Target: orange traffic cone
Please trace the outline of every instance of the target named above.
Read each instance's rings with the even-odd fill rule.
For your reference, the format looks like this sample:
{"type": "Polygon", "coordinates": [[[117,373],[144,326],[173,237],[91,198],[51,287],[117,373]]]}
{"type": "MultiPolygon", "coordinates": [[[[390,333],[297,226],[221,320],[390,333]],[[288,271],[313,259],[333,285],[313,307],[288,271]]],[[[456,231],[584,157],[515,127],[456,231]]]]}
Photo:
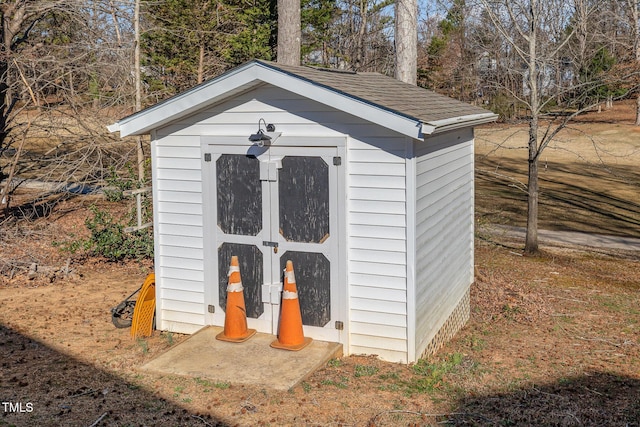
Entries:
{"type": "Polygon", "coordinates": [[[247,340],[256,333],[256,329],[248,329],[247,324],[245,304],[238,260],[238,256],[232,256],[228,276],[227,296],[224,331],[220,333],[215,337],[219,340],[234,342],[243,342],[247,340]]]}
{"type": "Polygon", "coordinates": [[[271,347],[281,349],[297,351],[302,349],[308,345],[313,339],[303,337],[303,331],[302,320],[297,290],[292,261],[288,260],[284,274],[284,281],[281,311],[279,322],[279,330],[278,339],[271,343],[271,347]]]}

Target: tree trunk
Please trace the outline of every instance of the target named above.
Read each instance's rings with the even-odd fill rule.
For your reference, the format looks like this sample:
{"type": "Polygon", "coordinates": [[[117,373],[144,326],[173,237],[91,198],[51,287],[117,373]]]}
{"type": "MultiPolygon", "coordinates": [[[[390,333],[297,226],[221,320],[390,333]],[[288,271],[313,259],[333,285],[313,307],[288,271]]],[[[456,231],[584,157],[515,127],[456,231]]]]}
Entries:
{"type": "MultiPolygon", "coordinates": [[[[8,125],[8,119],[11,107],[11,97],[9,71],[9,59],[11,56],[11,42],[13,35],[11,31],[9,14],[13,11],[8,4],[1,9],[2,15],[1,29],[2,33],[2,46],[0,46],[0,153],[3,153],[6,148],[7,143],[8,125]]],[[[1,167],[0,169],[0,182],[6,177],[1,167]]]]}
{"type": "Polygon", "coordinates": [[[539,193],[537,143],[538,123],[538,117],[532,114],[529,130],[528,155],[528,189],[527,198],[528,202],[526,235],[524,252],[527,254],[535,254],[539,251],[538,238],[538,221],[539,193]]]}
{"type": "Polygon", "coordinates": [[[530,31],[528,35],[528,64],[529,106],[531,109],[531,117],[529,123],[528,160],[528,207],[526,236],[524,254],[534,254],[538,252],[538,201],[539,193],[538,170],[538,122],[540,114],[540,103],[538,89],[538,78],[540,71],[537,62],[537,31],[538,9],[537,0],[531,0],[530,5],[530,31]]]}
{"type": "Polygon", "coordinates": [[[109,4],[111,11],[111,16],[113,20],[114,28],[116,34],[116,38],[118,46],[119,48],[122,44],[122,40],[117,13],[117,9],[113,2],[113,0],[109,0],[109,4]]]}
{"type": "Polygon", "coordinates": [[[286,65],[299,65],[301,52],[301,33],[300,4],[300,0],[277,0],[278,22],[277,57],[277,62],[286,65]]]}
{"type": "Polygon", "coordinates": [[[322,46],[322,61],[323,67],[329,68],[330,64],[329,55],[329,49],[327,41],[323,41],[322,46]]]}
{"type": "MultiPolygon", "coordinates": [[[[134,27],[135,47],[134,51],[135,95],[135,108],[136,112],[141,110],[142,106],[141,66],[141,51],[140,43],[141,39],[140,28],[140,0],[136,0],[134,7],[134,27]]],[[[144,154],[143,141],[142,137],[138,135],[136,143],[137,147],[138,177],[140,184],[144,183],[145,177],[145,171],[144,164],[145,158],[144,154]]]]}
{"type": "MultiPolygon", "coordinates": [[[[7,133],[7,120],[11,103],[9,99],[9,88],[7,82],[8,64],[5,58],[7,53],[5,49],[0,58],[0,74],[3,78],[0,82],[0,150],[5,149],[4,144],[7,133]]],[[[0,178],[1,176],[1,170],[0,172],[0,178]]]]}
{"type": "MultiPolygon", "coordinates": [[[[640,12],[637,1],[633,0],[627,0],[627,4],[629,8],[629,15],[631,19],[630,23],[633,28],[633,45],[635,60],[637,64],[640,64],[640,12]]],[[[640,127],[640,94],[638,92],[636,102],[636,116],[635,125],[640,127]]]]}
{"type": "Polygon", "coordinates": [[[357,35],[355,46],[354,65],[354,69],[358,72],[363,66],[365,54],[364,49],[364,42],[368,21],[368,4],[365,0],[360,0],[360,23],[357,35]]]}
{"type": "Polygon", "coordinates": [[[201,84],[204,80],[204,71],[205,49],[205,45],[204,41],[201,41],[199,48],[198,70],[197,81],[198,84],[201,84]]]}
{"type": "Polygon", "coordinates": [[[417,0],[397,0],[395,10],[395,36],[396,58],[396,71],[395,76],[398,80],[415,85],[417,81],[417,0]]]}

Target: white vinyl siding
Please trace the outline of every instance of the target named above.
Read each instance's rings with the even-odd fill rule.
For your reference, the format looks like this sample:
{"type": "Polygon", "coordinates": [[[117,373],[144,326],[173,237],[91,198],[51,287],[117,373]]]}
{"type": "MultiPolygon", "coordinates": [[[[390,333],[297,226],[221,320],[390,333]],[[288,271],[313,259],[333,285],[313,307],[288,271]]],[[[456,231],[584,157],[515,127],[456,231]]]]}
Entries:
{"type": "Polygon", "coordinates": [[[358,129],[368,133],[356,135],[352,132],[348,145],[348,177],[347,181],[349,198],[347,226],[349,247],[348,254],[349,285],[350,293],[349,303],[351,324],[350,333],[350,351],[354,353],[377,354],[387,360],[399,362],[407,362],[407,313],[406,288],[407,284],[406,247],[406,153],[408,140],[398,135],[380,136],[380,129],[372,125],[367,129],[358,129]]]}
{"type": "Polygon", "coordinates": [[[183,333],[191,333],[204,325],[203,244],[202,191],[200,164],[200,142],[198,138],[187,138],[168,135],[153,141],[154,183],[154,222],[156,241],[155,267],[158,293],[157,298],[157,306],[158,324],[160,329],[183,333]]]}
{"type": "Polygon", "coordinates": [[[471,129],[464,129],[430,138],[416,146],[416,282],[415,286],[416,326],[416,357],[419,357],[462,299],[472,282],[473,260],[473,137],[471,129]]]}

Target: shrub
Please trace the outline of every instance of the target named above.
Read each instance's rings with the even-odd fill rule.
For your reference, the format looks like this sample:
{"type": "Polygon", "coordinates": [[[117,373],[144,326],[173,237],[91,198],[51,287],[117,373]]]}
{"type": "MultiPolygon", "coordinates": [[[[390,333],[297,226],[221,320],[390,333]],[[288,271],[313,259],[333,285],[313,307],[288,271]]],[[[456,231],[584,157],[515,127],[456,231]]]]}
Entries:
{"type": "Polygon", "coordinates": [[[114,167],[109,168],[109,174],[106,178],[107,187],[104,188],[104,193],[107,201],[114,202],[125,200],[124,191],[136,188],[138,183],[132,166],[129,162],[126,166],[126,174],[124,175],[118,173],[114,167]]]}
{"type": "MultiPolygon", "coordinates": [[[[137,212],[134,204],[133,208],[125,215],[121,217],[115,217],[108,208],[104,209],[93,205],[89,208],[93,215],[85,220],[85,225],[90,233],[90,237],[72,240],[62,243],[58,242],[54,244],[71,253],[83,252],[91,256],[100,256],[110,261],[119,261],[129,259],[148,259],[153,258],[154,243],[152,230],[148,228],[131,232],[125,232],[125,227],[136,225],[137,221],[137,212]]],[[[105,196],[108,202],[121,202],[125,198],[124,191],[143,186],[134,178],[134,170],[129,164],[124,174],[120,174],[111,169],[110,176],[107,180],[109,186],[105,191],[105,196]]],[[[143,194],[142,208],[143,222],[151,221],[152,212],[151,199],[143,194]]]]}
{"type": "Polygon", "coordinates": [[[124,232],[125,226],[110,213],[108,211],[100,209],[94,205],[90,207],[93,217],[85,219],[85,224],[91,234],[84,242],[83,247],[89,254],[101,256],[110,261],[118,261],[126,259],[132,259],[153,258],[153,235],[150,229],[145,229],[129,233],[124,232]]]}

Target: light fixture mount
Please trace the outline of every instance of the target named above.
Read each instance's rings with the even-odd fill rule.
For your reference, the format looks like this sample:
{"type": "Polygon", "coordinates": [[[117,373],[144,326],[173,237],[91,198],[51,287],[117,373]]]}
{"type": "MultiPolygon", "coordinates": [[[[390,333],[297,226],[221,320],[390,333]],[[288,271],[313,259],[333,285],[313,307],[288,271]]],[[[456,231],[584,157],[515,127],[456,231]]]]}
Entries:
{"type": "Polygon", "coordinates": [[[249,141],[256,143],[260,146],[263,146],[265,142],[272,140],[272,137],[265,133],[261,125],[263,122],[266,132],[274,132],[276,128],[274,124],[267,124],[263,118],[260,118],[258,122],[258,130],[254,133],[249,136],[249,141]]]}

